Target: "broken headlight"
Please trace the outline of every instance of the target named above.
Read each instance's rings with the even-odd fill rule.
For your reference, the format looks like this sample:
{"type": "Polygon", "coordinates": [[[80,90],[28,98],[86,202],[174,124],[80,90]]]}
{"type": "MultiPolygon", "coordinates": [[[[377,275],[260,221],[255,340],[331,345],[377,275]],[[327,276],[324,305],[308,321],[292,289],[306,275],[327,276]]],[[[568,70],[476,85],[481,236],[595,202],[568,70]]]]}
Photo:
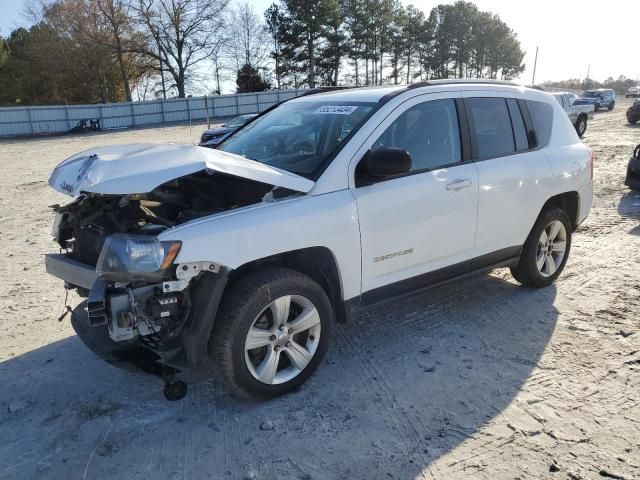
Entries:
{"type": "Polygon", "coordinates": [[[104,279],[116,281],[149,280],[159,280],[164,278],[167,270],[172,264],[180,249],[181,241],[160,241],[153,237],[141,235],[114,234],[106,238],[97,263],[96,270],[99,276],[104,279]]]}

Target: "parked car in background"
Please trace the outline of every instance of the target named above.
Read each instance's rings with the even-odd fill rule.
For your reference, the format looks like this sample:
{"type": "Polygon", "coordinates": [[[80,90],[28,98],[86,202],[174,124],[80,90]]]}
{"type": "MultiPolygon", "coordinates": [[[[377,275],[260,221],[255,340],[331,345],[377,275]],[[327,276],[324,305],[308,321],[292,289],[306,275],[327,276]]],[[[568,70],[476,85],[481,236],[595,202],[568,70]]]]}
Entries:
{"type": "Polygon", "coordinates": [[[611,89],[597,89],[593,90],[587,90],[573,103],[576,105],[594,105],[594,111],[597,111],[601,108],[606,107],[609,111],[613,110],[615,103],[615,92],[611,89]]]}
{"type": "Polygon", "coordinates": [[[631,87],[625,92],[625,96],[626,98],[635,97],[640,97],[640,86],[633,86],[635,87],[631,87]]]}
{"type": "Polygon", "coordinates": [[[214,148],[224,140],[231,134],[248,123],[251,119],[255,118],[258,114],[245,114],[237,117],[219,127],[207,130],[202,134],[199,146],[214,148]]]}
{"type": "Polygon", "coordinates": [[[625,185],[629,187],[631,190],[640,191],[640,144],[636,146],[636,147],[628,164],[627,173],[625,181],[625,185]]]}
{"type": "Polygon", "coordinates": [[[639,120],[640,122],[640,99],[634,101],[633,105],[627,109],[626,115],[627,119],[630,124],[636,124],[639,120]]]}
{"type": "Polygon", "coordinates": [[[580,97],[574,93],[568,92],[565,94],[569,97],[571,104],[572,105],[573,105],[576,99],[580,97]]]}
{"type": "Polygon", "coordinates": [[[129,348],[150,349],[164,364],[178,368],[203,364],[210,355],[229,386],[244,397],[268,399],[295,389],[310,377],[328,349],[333,321],[344,322],[373,304],[476,272],[507,266],[520,284],[536,288],[549,286],[560,276],[570,254],[572,234],[589,213],[593,195],[593,158],[589,148],[580,141],[562,109],[549,93],[497,81],[441,80],[409,85],[310,93],[281,103],[212,149],[186,145],[130,145],[94,148],[70,157],[55,168],[48,184],[73,198],[67,206],[55,206],[54,236],[62,251],[46,256],[47,271],[89,298],[72,315],[72,325],[91,349],[104,345],[111,356],[129,348]]]}
{"type": "Polygon", "coordinates": [[[593,118],[594,109],[593,105],[574,105],[569,93],[553,93],[553,95],[563,108],[569,118],[574,126],[580,138],[583,136],[587,129],[587,120],[593,118]]]}

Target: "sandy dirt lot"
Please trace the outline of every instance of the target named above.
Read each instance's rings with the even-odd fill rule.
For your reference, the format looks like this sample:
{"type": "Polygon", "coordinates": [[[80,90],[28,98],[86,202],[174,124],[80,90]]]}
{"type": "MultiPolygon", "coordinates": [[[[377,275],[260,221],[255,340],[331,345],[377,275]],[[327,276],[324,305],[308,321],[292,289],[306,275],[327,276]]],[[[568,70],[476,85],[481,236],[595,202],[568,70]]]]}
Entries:
{"type": "Polygon", "coordinates": [[[338,324],[327,359],[313,378],[297,392],[269,403],[243,403],[233,398],[215,375],[190,387],[187,398],[173,403],[164,400],[160,379],[114,368],[96,357],[75,336],[68,320],[57,322],[63,306],[64,286],[44,273],[43,254],[56,249],[50,237],[52,215],[47,205],[67,201],[45,184],[51,169],[66,156],[93,146],[138,142],[188,142],[189,132],[184,126],[0,143],[0,233],[3,261],[0,277],[0,479],[391,479],[543,479],[640,478],[640,196],[623,187],[626,164],[634,146],[640,142],[640,127],[628,127],[623,116],[629,101],[622,98],[613,112],[600,112],[590,124],[584,141],[596,152],[595,204],[589,220],[577,232],[568,266],[557,284],[541,291],[518,287],[505,269],[479,276],[371,310],[347,326],[338,324]]]}

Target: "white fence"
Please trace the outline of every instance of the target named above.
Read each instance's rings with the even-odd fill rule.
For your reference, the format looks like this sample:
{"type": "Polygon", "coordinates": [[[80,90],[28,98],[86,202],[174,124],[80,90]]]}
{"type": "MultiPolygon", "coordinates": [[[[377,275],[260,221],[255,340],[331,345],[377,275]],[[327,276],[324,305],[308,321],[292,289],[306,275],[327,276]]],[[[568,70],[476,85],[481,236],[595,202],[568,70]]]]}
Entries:
{"type": "MultiPolygon", "coordinates": [[[[207,109],[205,105],[205,97],[192,97],[127,103],[59,106],[7,107],[0,108],[0,137],[5,137],[59,133],[69,131],[82,120],[99,119],[102,129],[124,128],[192,121],[201,121],[207,119],[207,109]]],[[[226,117],[249,113],[258,113],[282,101],[301,95],[306,90],[282,90],[254,93],[214,96],[206,96],[209,118],[226,117]]]]}

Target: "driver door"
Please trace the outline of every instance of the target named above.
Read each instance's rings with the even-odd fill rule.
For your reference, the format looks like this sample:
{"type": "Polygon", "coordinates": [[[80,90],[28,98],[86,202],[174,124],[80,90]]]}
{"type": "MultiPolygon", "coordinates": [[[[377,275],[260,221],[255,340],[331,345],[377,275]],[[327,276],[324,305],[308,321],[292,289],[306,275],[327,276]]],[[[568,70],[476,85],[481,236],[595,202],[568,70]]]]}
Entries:
{"type": "Polygon", "coordinates": [[[478,175],[476,165],[471,161],[463,111],[451,92],[440,94],[421,95],[407,101],[400,106],[379,125],[356,155],[359,164],[368,150],[384,147],[398,147],[408,151],[412,160],[411,171],[407,174],[357,188],[357,178],[364,165],[355,168],[353,190],[357,204],[361,234],[362,268],[362,292],[369,292],[372,301],[376,299],[378,293],[383,296],[397,294],[468,271],[475,237],[478,199],[478,175]]]}

